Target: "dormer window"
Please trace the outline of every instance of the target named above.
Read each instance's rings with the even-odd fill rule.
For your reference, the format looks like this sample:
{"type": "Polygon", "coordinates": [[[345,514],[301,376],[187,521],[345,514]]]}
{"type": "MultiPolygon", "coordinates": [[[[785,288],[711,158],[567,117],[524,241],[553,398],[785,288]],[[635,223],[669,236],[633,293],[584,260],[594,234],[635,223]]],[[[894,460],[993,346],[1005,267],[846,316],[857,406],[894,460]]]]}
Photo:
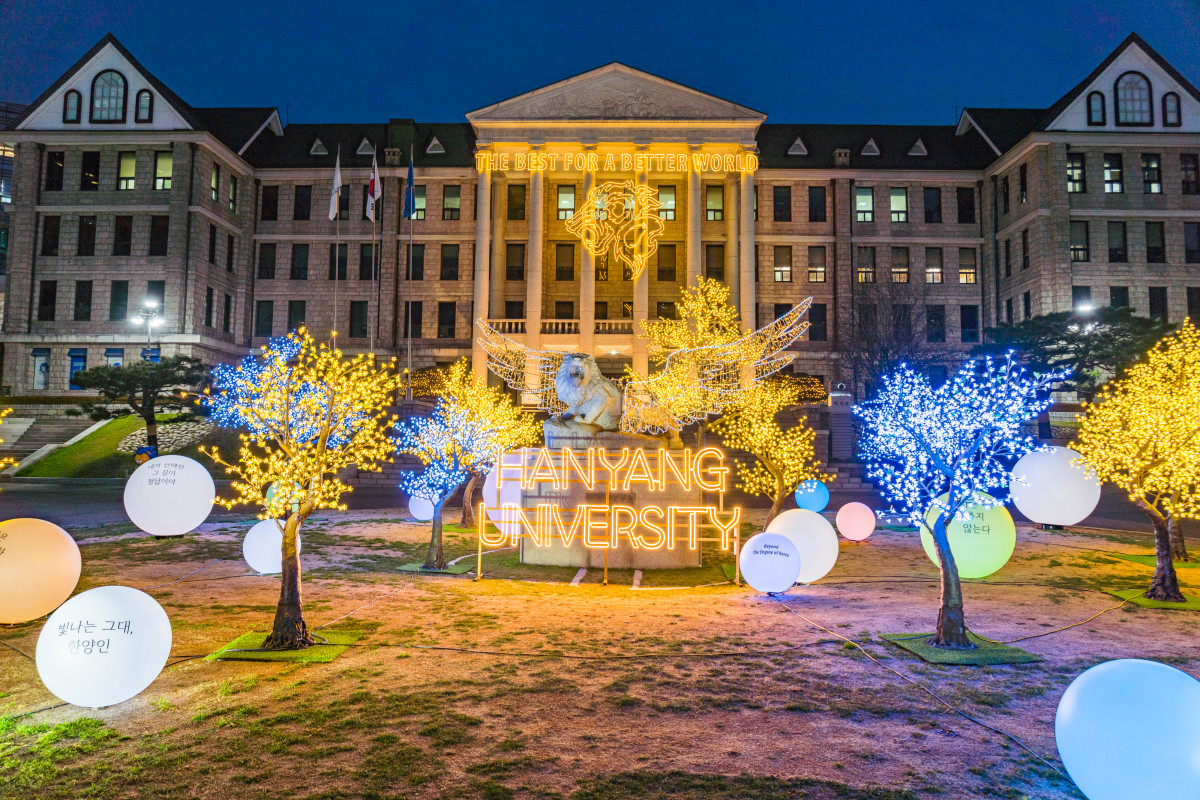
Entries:
{"type": "Polygon", "coordinates": [[[70,90],[64,95],[63,104],[63,123],[68,124],[76,124],[80,123],[81,96],[79,92],[75,90],[70,90]]]}
{"type": "Polygon", "coordinates": [[[96,75],[92,83],[92,91],[90,123],[124,123],[126,117],[125,110],[127,95],[127,84],[124,76],[114,70],[105,70],[96,75]]]}
{"type": "Polygon", "coordinates": [[[1162,99],[1163,113],[1163,125],[1166,127],[1181,127],[1180,97],[1174,92],[1169,92],[1164,94],[1162,99]]]}
{"type": "Polygon", "coordinates": [[[152,123],[154,99],[152,93],[147,89],[141,89],[136,96],[135,122],[140,123],[152,123]]]}
{"type": "Polygon", "coordinates": [[[1087,122],[1089,126],[1101,126],[1106,124],[1106,107],[1104,95],[1098,91],[1093,91],[1088,95],[1087,102],[1087,122]]]}
{"type": "Polygon", "coordinates": [[[445,154],[446,152],[445,148],[436,136],[432,136],[425,150],[426,154],[437,155],[445,154]]]}
{"type": "Polygon", "coordinates": [[[1153,111],[1150,82],[1142,73],[1128,72],[1117,79],[1115,86],[1116,98],[1116,125],[1149,126],[1153,124],[1153,111]]]}

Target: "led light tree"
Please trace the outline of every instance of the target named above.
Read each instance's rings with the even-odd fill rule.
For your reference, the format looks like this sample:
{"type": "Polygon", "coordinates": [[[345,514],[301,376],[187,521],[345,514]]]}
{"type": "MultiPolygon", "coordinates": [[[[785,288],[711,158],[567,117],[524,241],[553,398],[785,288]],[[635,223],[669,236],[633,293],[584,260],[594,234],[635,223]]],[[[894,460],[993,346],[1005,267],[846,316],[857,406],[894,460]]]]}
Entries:
{"type": "Polygon", "coordinates": [[[1079,434],[1072,446],[1080,452],[1102,481],[1109,481],[1125,491],[1132,502],[1146,514],[1154,525],[1156,569],[1146,598],[1174,602],[1183,602],[1173,562],[1171,531],[1183,519],[1200,519],[1200,332],[1186,319],[1178,331],[1164,338],[1149,351],[1146,361],[1128,368],[1125,377],[1104,385],[1094,402],[1086,405],[1079,434]]]}
{"type": "Polygon", "coordinates": [[[754,462],[737,461],[739,488],[751,494],[765,495],[774,501],[767,522],[779,513],[785,500],[801,481],[811,479],[828,480],[832,477],[822,474],[814,452],[815,432],[802,422],[785,430],[777,422],[777,415],[784,409],[801,401],[802,391],[811,389],[802,382],[786,378],[770,378],[746,390],[712,426],[728,447],[747,451],[754,456],[754,462]]]}
{"type": "Polygon", "coordinates": [[[868,473],[894,507],[906,514],[914,525],[924,525],[934,539],[941,577],[941,602],[936,632],[929,644],[957,649],[974,647],[967,636],[960,579],[947,536],[947,524],[956,517],[966,520],[968,506],[989,508],[1007,503],[1007,493],[996,497],[991,490],[1007,490],[1010,481],[1009,464],[1035,447],[1032,439],[1020,433],[1022,423],[1036,416],[1050,401],[1037,399],[1050,385],[1066,377],[1062,372],[1030,376],[1008,354],[1001,359],[981,358],[966,361],[944,386],[934,390],[926,377],[904,366],[884,378],[876,398],[853,408],[863,424],[859,453],[868,464],[868,473]],[[926,514],[936,508],[936,521],[931,529],[926,521],[926,514]]]}
{"type": "Polygon", "coordinates": [[[219,366],[213,370],[214,387],[202,400],[217,425],[245,428],[237,461],[225,461],[215,448],[204,451],[232,475],[235,497],[217,500],[226,507],[241,503],[263,507],[259,519],[287,519],[283,526],[281,591],[273,626],[263,648],[281,650],[302,648],[314,643],[303,618],[298,533],[306,520],[316,509],[346,509],[340,498],[351,489],[337,477],[342,470],[352,466],[367,471],[380,471],[379,461],[389,461],[393,448],[387,430],[395,419],[386,415],[399,381],[391,362],[378,364],[370,353],[347,358],[334,344],[316,343],[303,327],[262,347],[259,356],[249,356],[236,366],[219,366]]]}

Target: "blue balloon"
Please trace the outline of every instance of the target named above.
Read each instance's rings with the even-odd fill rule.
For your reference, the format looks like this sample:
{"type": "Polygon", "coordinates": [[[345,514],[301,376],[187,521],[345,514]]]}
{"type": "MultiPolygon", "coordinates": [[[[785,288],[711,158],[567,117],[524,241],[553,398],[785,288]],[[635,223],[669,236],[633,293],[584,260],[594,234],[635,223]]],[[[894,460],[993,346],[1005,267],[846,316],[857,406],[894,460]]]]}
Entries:
{"type": "Polygon", "coordinates": [[[818,480],[813,479],[801,482],[795,492],[795,497],[798,507],[820,513],[827,507],[830,499],[830,493],[824,483],[818,480]]]}

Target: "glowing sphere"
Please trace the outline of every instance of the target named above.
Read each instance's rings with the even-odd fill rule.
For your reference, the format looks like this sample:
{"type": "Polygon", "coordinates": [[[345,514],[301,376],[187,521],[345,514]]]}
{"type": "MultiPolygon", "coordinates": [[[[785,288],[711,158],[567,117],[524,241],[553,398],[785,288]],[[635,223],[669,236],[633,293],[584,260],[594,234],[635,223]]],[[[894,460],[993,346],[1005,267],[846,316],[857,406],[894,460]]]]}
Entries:
{"type": "Polygon", "coordinates": [[[36,648],[36,664],[40,678],[51,692],[65,702],[84,707],[105,707],[129,699],[148,687],[165,666],[172,645],[172,632],[169,617],[155,599],[136,589],[120,586],[105,586],[83,592],[69,599],[51,615],[40,633],[36,648]]]}
{"type": "Polygon", "coordinates": [[[742,545],[738,558],[741,577],[756,591],[771,594],[784,592],[796,583],[801,564],[801,557],[794,542],[788,537],[778,533],[764,532],[753,536],[742,545]]]}
{"type": "MultiPolygon", "coordinates": [[[[960,577],[969,579],[987,577],[1002,568],[1011,557],[1015,549],[1016,535],[1015,525],[1009,513],[1002,505],[987,509],[977,506],[970,506],[971,521],[951,520],[947,526],[947,537],[960,577]]],[[[920,526],[921,541],[926,554],[936,567],[938,562],[933,536],[924,526],[920,526]]],[[[926,521],[931,529],[939,513],[936,507],[927,512],[926,521]]]]}
{"type": "Polygon", "coordinates": [[[815,512],[821,512],[827,507],[830,499],[830,492],[823,482],[814,479],[801,482],[795,492],[795,499],[798,507],[815,512]]]}
{"type": "Polygon", "coordinates": [[[513,511],[505,512],[501,506],[508,504],[519,507],[521,503],[520,470],[522,463],[523,451],[503,453],[502,459],[506,468],[503,485],[498,486],[499,466],[494,466],[485,479],[483,494],[488,519],[503,533],[510,535],[520,533],[519,516],[513,511]]]}
{"type": "Polygon", "coordinates": [[[782,512],[767,525],[766,532],[782,534],[792,540],[799,554],[801,566],[795,582],[809,584],[821,579],[831,571],[837,561],[839,550],[839,541],[833,526],[821,515],[806,509],[793,509],[782,512]]]}
{"type": "Polygon", "coordinates": [[[1101,486],[1095,475],[1082,466],[1074,466],[1071,461],[1081,458],[1081,454],[1069,448],[1054,447],[1047,450],[1029,452],[1014,465],[1010,490],[1015,507],[1030,520],[1042,524],[1067,526],[1078,524],[1092,513],[1100,499],[1101,486]]]}
{"type": "Polygon", "coordinates": [[[417,521],[432,521],[435,510],[434,505],[430,500],[423,497],[415,496],[411,496],[408,504],[410,512],[417,521]]]}
{"type": "Polygon", "coordinates": [[[1200,682],[1184,672],[1161,663],[1138,659],[1122,659],[1102,663],[1085,671],[1072,682],[1060,700],[1055,719],[1055,736],[1060,756],[1071,777],[1089,800],[1130,800],[1134,798],[1171,798],[1175,800],[1200,800],[1200,682]]]}
{"type": "Polygon", "coordinates": [[[211,512],[216,493],[213,479],[203,465],[189,458],[173,454],[152,459],[138,467],[128,480],[124,492],[124,506],[130,520],[142,530],[157,536],[173,536],[185,534],[203,523],[211,512]]]}
{"type": "Polygon", "coordinates": [[[77,544],[67,532],[51,522],[30,518],[17,518],[0,523],[0,595],[0,624],[12,624],[32,620],[50,613],[68,598],[77,585],[81,572],[81,557],[77,544]]]}
{"type": "Polygon", "coordinates": [[[848,540],[859,541],[867,539],[873,532],[876,526],[876,515],[867,505],[857,502],[851,502],[842,506],[837,513],[836,518],[837,531],[848,540]]]}
{"type": "MultiPolygon", "coordinates": [[[[257,522],[247,533],[243,541],[243,555],[249,567],[261,574],[276,574],[282,572],[282,550],[283,534],[279,524],[273,518],[257,522]]],[[[301,548],[300,534],[297,534],[297,550],[301,548]]]]}

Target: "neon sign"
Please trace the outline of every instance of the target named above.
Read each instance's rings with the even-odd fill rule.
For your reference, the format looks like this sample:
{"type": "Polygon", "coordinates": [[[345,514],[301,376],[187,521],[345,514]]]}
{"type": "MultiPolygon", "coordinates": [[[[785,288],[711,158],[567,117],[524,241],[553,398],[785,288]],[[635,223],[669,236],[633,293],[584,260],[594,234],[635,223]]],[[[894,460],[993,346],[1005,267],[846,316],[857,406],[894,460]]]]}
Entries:
{"type": "Polygon", "coordinates": [[[475,154],[476,166],[478,171],[557,172],[689,172],[735,172],[754,173],[760,165],[757,154],[747,152],[729,153],[657,152],[600,152],[596,150],[577,149],[563,152],[535,151],[531,150],[511,152],[480,151],[475,154]]]}
{"type": "Polygon", "coordinates": [[[618,264],[629,267],[634,281],[638,279],[657,250],[658,239],[666,228],[658,213],[661,205],[653,188],[626,180],[601,183],[590,190],[583,204],[565,223],[566,228],[581,239],[582,243],[593,255],[600,256],[611,251],[618,264]]]}

